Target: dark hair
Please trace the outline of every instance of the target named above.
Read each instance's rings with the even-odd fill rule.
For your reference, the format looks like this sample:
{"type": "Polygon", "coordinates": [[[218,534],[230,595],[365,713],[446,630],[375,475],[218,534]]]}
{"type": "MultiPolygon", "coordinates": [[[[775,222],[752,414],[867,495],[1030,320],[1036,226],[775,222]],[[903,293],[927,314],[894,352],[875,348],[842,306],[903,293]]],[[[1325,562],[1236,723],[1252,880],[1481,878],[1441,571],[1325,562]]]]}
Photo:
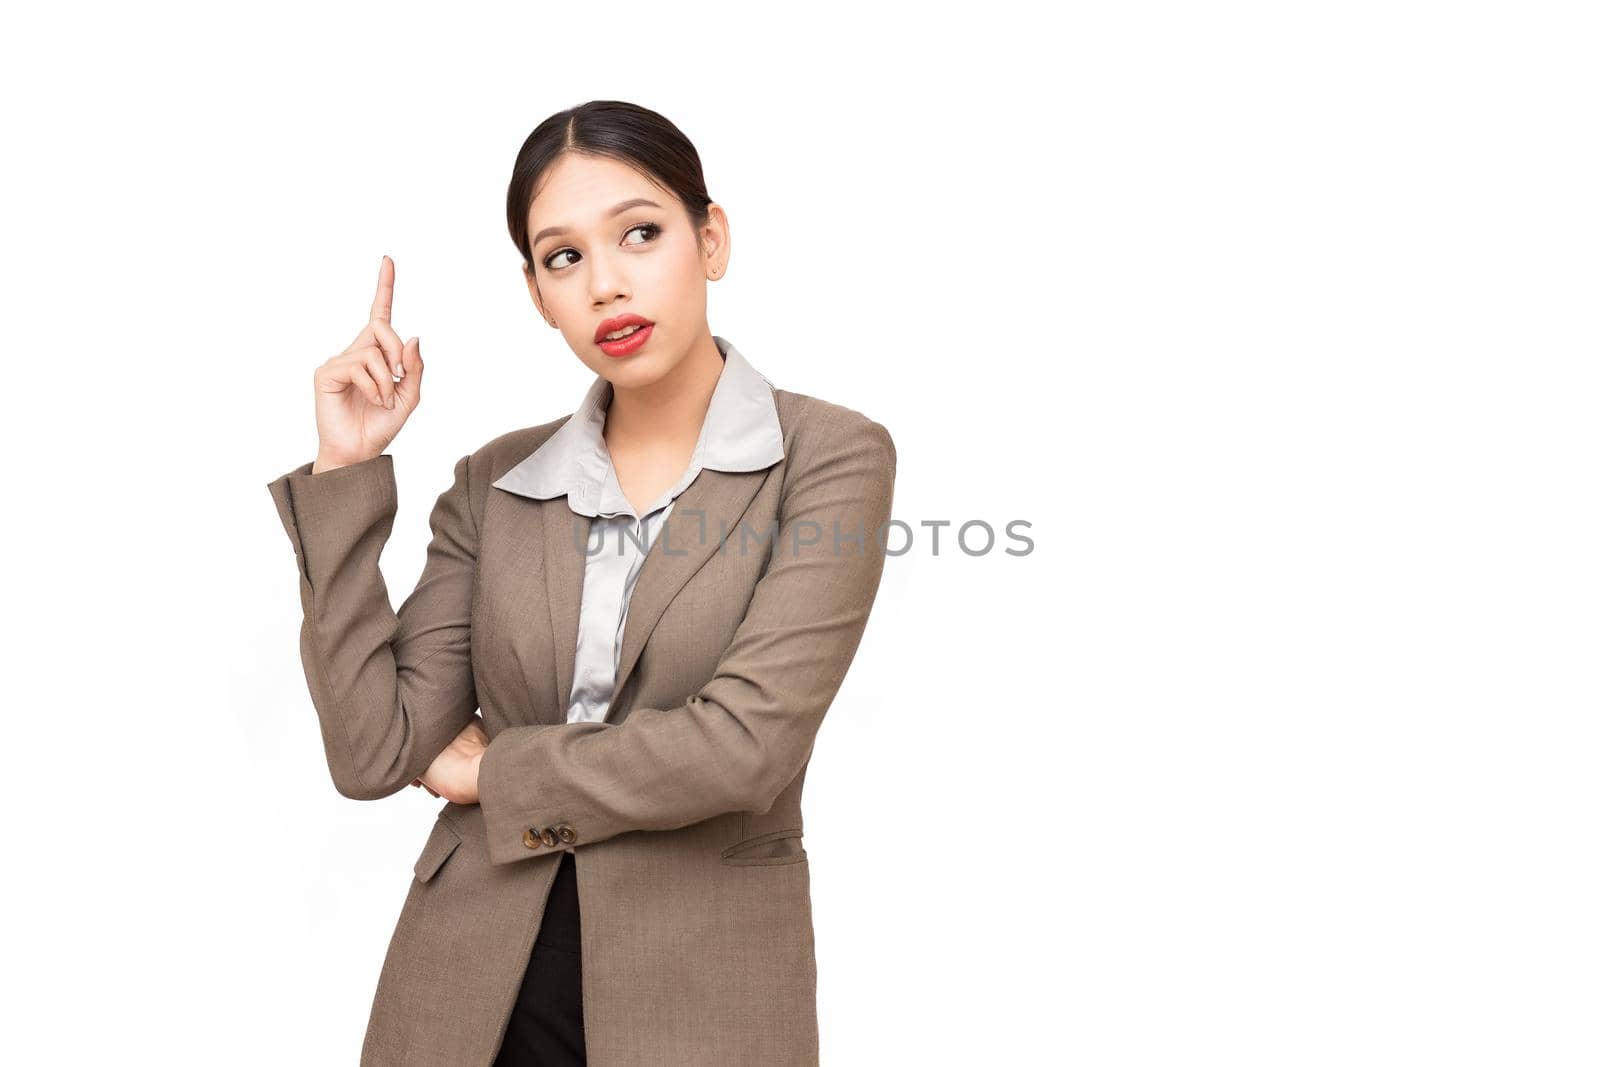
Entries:
{"type": "Polygon", "coordinates": [[[672,193],[685,205],[699,243],[699,231],[708,219],[708,197],[698,151],[675,125],[657,112],[624,101],[594,100],[550,116],[534,129],[518,151],[507,193],[507,221],[510,234],[530,274],[533,270],[528,217],[537,185],[546,171],[567,152],[611,158],[633,167],[672,193]]]}

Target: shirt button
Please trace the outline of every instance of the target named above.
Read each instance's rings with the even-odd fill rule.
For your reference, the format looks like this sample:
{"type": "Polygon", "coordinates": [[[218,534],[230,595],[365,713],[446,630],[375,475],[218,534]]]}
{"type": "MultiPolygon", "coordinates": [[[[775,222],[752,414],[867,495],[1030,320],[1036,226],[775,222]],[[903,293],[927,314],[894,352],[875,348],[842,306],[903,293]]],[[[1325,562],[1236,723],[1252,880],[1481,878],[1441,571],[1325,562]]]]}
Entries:
{"type": "Polygon", "coordinates": [[[556,828],[556,832],[561,842],[570,844],[576,837],[575,831],[568,825],[562,824],[556,828]]]}
{"type": "Polygon", "coordinates": [[[545,828],[539,836],[547,847],[556,847],[559,842],[556,832],[549,828],[545,828]]]}
{"type": "Polygon", "coordinates": [[[525,846],[531,849],[540,847],[543,838],[533,829],[531,828],[524,831],[522,835],[522,839],[525,846]]]}

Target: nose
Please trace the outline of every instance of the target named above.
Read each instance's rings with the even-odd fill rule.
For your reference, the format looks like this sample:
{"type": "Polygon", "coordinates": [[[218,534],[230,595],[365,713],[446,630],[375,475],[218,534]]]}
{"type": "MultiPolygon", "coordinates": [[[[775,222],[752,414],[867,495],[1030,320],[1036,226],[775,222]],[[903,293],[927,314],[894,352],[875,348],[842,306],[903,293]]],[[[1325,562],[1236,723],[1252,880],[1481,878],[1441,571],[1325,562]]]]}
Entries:
{"type": "Polygon", "coordinates": [[[590,268],[589,275],[592,303],[598,308],[610,303],[621,297],[628,295],[628,284],[622,266],[603,254],[596,254],[589,259],[590,268]]]}

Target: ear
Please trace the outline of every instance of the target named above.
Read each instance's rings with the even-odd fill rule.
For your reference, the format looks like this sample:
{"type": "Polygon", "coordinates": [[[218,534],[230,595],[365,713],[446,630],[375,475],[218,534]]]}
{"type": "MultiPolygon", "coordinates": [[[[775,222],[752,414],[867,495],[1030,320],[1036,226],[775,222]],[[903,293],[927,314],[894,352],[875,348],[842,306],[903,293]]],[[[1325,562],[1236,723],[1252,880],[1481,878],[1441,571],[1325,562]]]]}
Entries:
{"type": "Polygon", "coordinates": [[[731,230],[726,213],[720,204],[713,202],[707,206],[707,221],[700,231],[700,241],[708,277],[719,277],[726,272],[731,252],[731,230]]]}

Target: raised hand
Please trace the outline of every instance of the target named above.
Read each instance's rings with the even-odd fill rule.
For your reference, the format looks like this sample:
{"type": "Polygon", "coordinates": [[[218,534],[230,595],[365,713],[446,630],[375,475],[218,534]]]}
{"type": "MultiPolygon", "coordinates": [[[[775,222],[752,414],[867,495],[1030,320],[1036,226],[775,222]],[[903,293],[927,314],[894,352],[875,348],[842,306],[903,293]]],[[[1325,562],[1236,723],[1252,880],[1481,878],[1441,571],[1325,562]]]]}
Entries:
{"type": "Polygon", "coordinates": [[[387,448],[419,403],[423,368],[418,337],[403,342],[391,325],[395,272],[391,258],[383,256],[377,289],[367,323],[347,348],[317,368],[314,375],[318,455],[311,472],[317,473],[377,457],[387,448]]]}

